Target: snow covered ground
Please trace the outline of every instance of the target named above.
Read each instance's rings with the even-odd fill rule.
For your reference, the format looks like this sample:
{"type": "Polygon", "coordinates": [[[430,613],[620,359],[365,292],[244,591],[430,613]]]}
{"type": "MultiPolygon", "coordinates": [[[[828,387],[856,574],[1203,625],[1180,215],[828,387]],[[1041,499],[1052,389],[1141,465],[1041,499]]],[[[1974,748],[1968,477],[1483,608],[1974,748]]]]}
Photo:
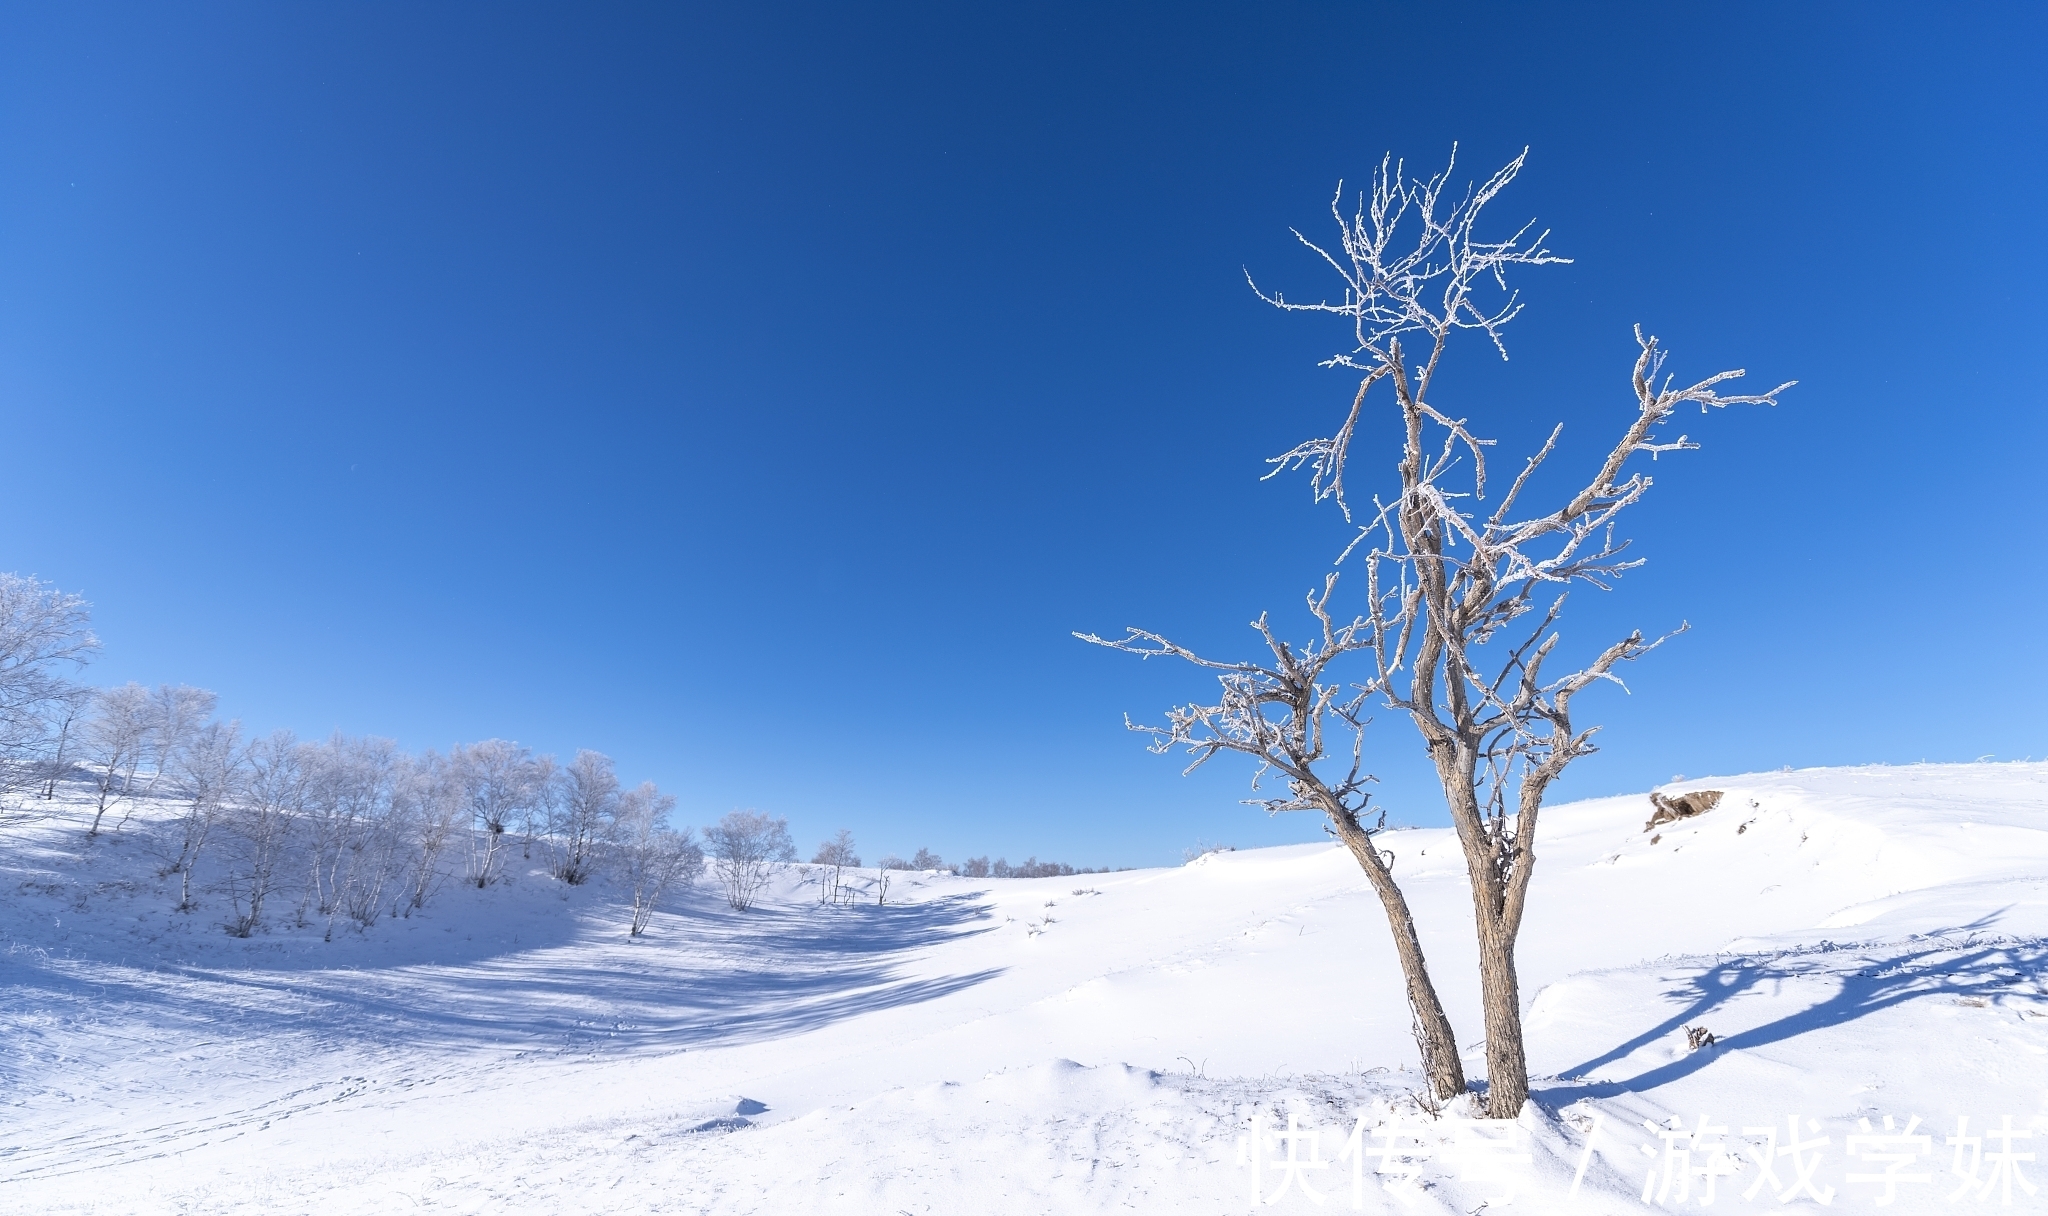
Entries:
{"type": "MultiPolygon", "coordinates": [[[[88,848],[75,815],[17,835],[0,858],[0,1210],[28,1212],[1249,1212],[1257,1182],[1267,1211],[1618,1212],[1699,1206],[1708,1173],[1656,1193],[1673,1167],[1717,1168],[1715,1207],[1872,1206],[1886,1187],[1849,1176],[1897,1171],[1897,1212],[1942,1210],[1975,1167],[1959,1207],[2001,1206],[2004,1120],[2023,1133],[2013,1207],[2048,1208],[2048,764],[1989,764],[1805,771],[1686,781],[1669,790],[1726,790],[1715,811],[1648,834],[1643,796],[1577,803],[1548,811],[1520,956],[1537,1100],[1514,1131],[1424,1112],[1388,931],[1353,862],[1331,844],[1212,854],[1179,868],[1032,881],[899,875],[888,906],[819,907],[814,883],[792,868],[763,907],[734,914],[706,888],[675,901],[644,941],[628,941],[619,893],[598,885],[570,890],[522,867],[493,889],[446,888],[424,914],[323,941],[324,924],[235,939],[220,931],[223,908],[175,914],[175,880],[158,880],[146,814],[88,848]],[[1293,1121],[1325,1168],[1284,1169],[1287,1142],[1250,1134],[1293,1121]],[[1362,1115],[1363,1173],[1337,1158],[1362,1115]],[[1720,1042],[1688,1051],[1685,1026],[1707,1026],[1720,1042]]],[[[1388,833],[1464,1048],[1479,1047],[1468,897],[1447,831],[1388,833]]]]}

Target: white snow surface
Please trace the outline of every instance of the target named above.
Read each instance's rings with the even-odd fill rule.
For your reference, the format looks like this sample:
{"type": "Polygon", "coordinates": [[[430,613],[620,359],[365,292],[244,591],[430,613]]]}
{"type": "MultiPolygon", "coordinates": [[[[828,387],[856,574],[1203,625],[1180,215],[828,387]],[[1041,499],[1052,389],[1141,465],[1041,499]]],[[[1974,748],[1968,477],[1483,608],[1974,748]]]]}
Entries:
{"type": "MultiPolygon", "coordinates": [[[[1465,1104],[1427,1116],[1388,926],[1354,862],[1333,843],[1214,853],[1181,867],[1028,881],[897,874],[886,906],[821,907],[807,870],[789,866],[763,906],[731,912],[708,885],[671,901],[645,939],[628,940],[621,894],[599,883],[569,889],[526,862],[491,889],[446,886],[424,912],[357,932],[280,925],[245,941],[223,933],[224,898],[182,914],[150,842],[159,823],[146,807],[117,835],[87,843],[76,804],[11,838],[0,860],[0,1212],[1232,1213],[1270,1211],[1613,1212],[1698,1206],[1706,1176],[1645,1202],[1668,1148],[1646,1123],[1727,1126],[1718,1209],[1778,1208],[1798,1156],[1752,1195],[1767,1126],[1828,1140],[1809,1176],[1841,1208],[1871,1207],[1883,1191],[1844,1141],[1888,1116],[1930,1138],[1889,1211],[1954,1210],[1959,1150],[2007,1117],[2044,1164],[2022,1163],[2012,1205],[2048,1211],[2048,764],[2012,763],[1813,770],[1674,782],[1666,791],[1725,790],[1715,811],[1650,833],[1641,794],[1548,809],[1519,957],[1535,1098],[1518,1122],[1530,1162],[1485,1176],[1465,1104]],[[1252,1127],[1286,1125],[1318,1131],[1315,1204],[1271,1160],[1285,1143],[1260,1138],[1264,1175],[1239,1161],[1252,1127]],[[1367,1157],[1359,1189],[1338,1153],[1362,1116],[1367,1157]],[[1719,1043],[1688,1051],[1684,1026],[1706,1025],[1719,1043]]],[[[1475,1081],[1483,1072],[1469,890],[1448,829],[1384,833],[1475,1081]]],[[[1961,1163],[1993,1183],[1995,1140],[1961,1163]]],[[[1959,1207],[2003,1206],[1996,1188],[1964,1192],[1959,1207]]]]}

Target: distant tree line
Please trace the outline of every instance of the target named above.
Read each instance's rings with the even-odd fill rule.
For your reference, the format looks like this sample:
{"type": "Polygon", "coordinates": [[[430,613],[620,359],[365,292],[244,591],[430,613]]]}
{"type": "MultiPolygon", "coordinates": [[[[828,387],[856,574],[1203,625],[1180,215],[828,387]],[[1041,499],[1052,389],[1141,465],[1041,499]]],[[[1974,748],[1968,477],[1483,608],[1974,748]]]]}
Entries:
{"type": "MultiPolygon", "coordinates": [[[[273,923],[368,928],[385,916],[411,916],[450,883],[485,889],[502,880],[508,855],[540,860],[547,875],[574,886],[606,872],[630,895],[629,935],[640,936],[664,894],[695,883],[706,858],[691,829],[669,826],[676,800],[649,782],[625,788],[610,757],[585,749],[565,763],[501,739],[408,755],[391,740],[345,736],[307,742],[286,731],[247,738],[239,722],[217,720],[215,693],[183,685],[90,688],[72,680],[98,648],[84,601],[32,578],[0,573],[0,805],[13,823],[40,817],[63,781],[84,781],[89,793],[88,840],[125,831],[143,799],[172,812],[153,818],[147,840],[161,858],[160,876],[179,878],[178,910],[199,908],[201,869],[212,877],[203,889],[226,899],[225,929],[243,938],[273,923]]],[[[708,835],[723,876],[737,865],[741,887],[758,889],[747,861],[732,859],[732,815],[708,835]]]]}
{"type": "Polygon", "coordinates": [[[966,877],[1022,878],[1054,877],[1113,872],[1113,867],[1076,867],[1063,863],[1038,861],[1034,855],[1015,865],[1000,857],[991,862],[987,856],[971,858],[960,865],[957,872],[966,877]]]}
{"type": "MultiPolygon", "coordinates": [[[[1076,867],[1063,863],[1038,861],[1035,855],[1014,866],[1002,857],[992,861],[985,855],[951,865],[929,849],[920,847],[908,861],[892,853],[875,864],[877,872],[944,872],[972,878],[1037,878],[1113,872],[1111,867],[1076,867]]],[[[851,831],[841,829],[835,836],[821,843],[811,863],[825,868],[820,900],[824,902],[844,901],[845,873],[863,868],[851,831]]]]}

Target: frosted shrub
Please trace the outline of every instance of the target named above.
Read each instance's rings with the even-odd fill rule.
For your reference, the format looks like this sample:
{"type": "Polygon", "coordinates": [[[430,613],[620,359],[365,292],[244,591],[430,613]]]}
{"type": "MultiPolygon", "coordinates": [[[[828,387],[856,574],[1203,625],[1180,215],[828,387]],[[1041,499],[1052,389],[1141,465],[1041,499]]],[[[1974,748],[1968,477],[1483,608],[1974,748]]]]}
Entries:
{"type": "Polygon", "coordinates": [[[786,819],[751,810],[736,810],[725,815],[718,824],[706,830],[705,836],[729,905],[738,912],[750,908],[772,873],[773,864],[795,860],[795,848],[788,831],[786,819]]]}

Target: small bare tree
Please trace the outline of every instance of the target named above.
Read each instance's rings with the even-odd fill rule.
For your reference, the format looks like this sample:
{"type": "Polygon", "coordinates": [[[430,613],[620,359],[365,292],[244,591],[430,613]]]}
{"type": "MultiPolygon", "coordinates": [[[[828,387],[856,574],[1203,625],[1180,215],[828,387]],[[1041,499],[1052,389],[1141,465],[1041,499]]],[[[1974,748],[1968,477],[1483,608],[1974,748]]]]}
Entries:
{"type": "Polygon", "coordinates": [[[1641,560],[1626,558],[1614,525],[1652,486],[1631,459],[1697,447],[1683,435],[1667,440],[1658,429],[1682,405],[1774,404],[1788,383],[1761,395],[1723,395],[1716,387],[1744,373],[1728,370],[1683,388],[1660,376],[1665,352],[1638,329],[1633,416],[1583,484],[1552,509],[1530,511],[1522,502],[1532,478],[1555,449],[1562,427],[1523,466],[1489,514],[1476,509],[1487,493],[1485,441],[1431,403],[1428,392],[1455,331],[1483,331],[1505,358],[1502,331],[1522,307],[1505,282],[1509,267],[1560,263],[1527,224],[1503,240],[1483,240],[1474,231],[1481,211],[1520,171],[1521,157],[1462,196],[1448,192],[1453,169],[1418,181],[1387,160],[1346,217],[1341,186],[1332,208],[1342,240],[1335,254],[1301,237],[1346,283],[1342,300],[1302,304],[1260,293],[1282,310],[1332,313],[1347,320],[1352,347],[1324,362],[1361,377],[1351,407],[1336,431],[1273,459],[1276,471],[1309,467],[1315,499],[1333,498],[1351,520],[1344,479],[1350,449],[1372,387],[1386,383],[1402,425],[1397,494],[1364,517],[1338,563],[1363,550],[1364,609],[1340,625],[1329,609],[1336,573],[1309,600],[1321,637],[1297,650],[1258,622],[1272,665],[1213,663],[1144,630],[1099,643],[1146,655],[1174,655],[1220,672],[1224,695],[1218,704],[1181,706],[1154,733],[1157,748],[1188,746],[1199,764],[1222,750],[1249,752],[1288,779],[1289,797],[1260,800],[1269,810],[1319,810],[1369,875],[1395,927],[1427,1071],[1438,1097],[1463,1090],[1462,1069],[1384,855],[1363,826],[1362,712],[1373,699],[1406,713],[1427,746],[1465,857],[1476,916],[1491,1116],[1515,1117],[1529,1093],[1514,952],[1534,863],[1537,822],[1546,791],[1572,760],[1592,753],[1594,728],[1574,725],[1572,698],[1664,641],[1633,632],[1559,674],[1557,625],[1568,587],[1581,582],[1603,589],[1641,560]],[[1320,774],[1332,726],[1352,735],[1342,777],[1320,774]],[[1328,674],[1331,663],[1355,653],[1365,671],[1347,683],[1328,674]],[[1504,294],[1482,300],[1489,281],[1504,294]]]}
{"type": "MultiPolygon", "coordinates": [[[[164,684],[149,692],[140,744],[135,758],[148,766],[148,775],[139,788],[130,790],[123,816],[116,830],[123,828],[136,809],[139,799],[155,793],[159,784],[172,770],[181,754],[204,724],[212,718],[218,696],[211,691],[186,685],[164,684]]],[[[136,776],[135,764],[131,762],[126,783],[132,786],[136,776]]]]}
{"type": "Polygon", "coordinates": [[[722,817],[719,823],[705,831],[717,875],[724,886],[728,905],[738,912],[750,908],[773,873],[773,864],[793,861],[796,853],[784,819],[753,810],[735,810],[722,817]]]}
{"type": "Polygon", "coordinates": [[[114,831],[121,831],[135,812],[139,800],[150,796],[195,732],[211,717],[218,698],[210,691],[183,685],[161,685],[151,691],[134,683],[100,692],[93,701],[91,717],[83,724],[87,758],[97,769],[98,806],[89,836],[97,836],[102,817],[113,804],[124,804],[124,812],[114,831]]]}
{"type": "Polygon", "coordinates": [[[395,742],[380,738],[353,738],[337,733],[324,744],[309,750],[310,775],[307,805],[304,859],[308,867],[308,881],[300,919],[308,908],[326,919],[326,936],[331,940],[337,918],[343,916],[365,929],[381,916],[382,895],[399,863],[401,824],[394,810],[396,785],[403,764],[395,742]]]}
{"type": "Polygon", "coordinates": [[[831,840],[823,841],[813,859],[813,863],[821,866],[821,902],[840,902],[845,898],[844,873],[847,869],[857,869],[862,865],[851,830],[840,829],[831,840]]]}
{"type": "Polygon", "coordinates": [[[522,857],[531,860],[535,843],[547,834],[556,806],[556,793],[559,789],[559,767],[553,755],[540,755],[531,759],[527,776],[529,781],[527,796],[519,807],[518,822],[522,837],[522,857]]]}
{"type": "Polygon", "coordinates": [[[151,791],[158,782],[175,772],[180,755],[213,716],[219,698],[212,691],[187,685],[164,684],[151,691],[149,699],[149,727],[145,740],[145,761],[151,769],[151,777],[143,792],[151,791]]]}
{"type": "Polygon", "coordinates": [[[694,840],[692,829],[671,830],[667,821],[677,801],[674,796],[660,792],[653,782],[646,782],[618,797],[608,835],[618,872],[632,893],[630,938],[643,935],[662,896],[671,888],[692,886],[703,868],[704,853],[694,840]]]}
{"type": "Polygon", "coordinates": [[[89,606],[84,600],[28,576],[0,572],[0,795],[46,781],[54,785],[55,771],[41,763],[53,718],[66,722],[79,709],[79,698],[65,696],[78,688],[64,677],[66,670],[81,670],[100,646],[89,628],[89,606]]]}
{"type": "Polygon", "coordinates": [[[557,879],[575,886],[591,877],[621,791],[612,758],[584,748],[561,770],[553,788],[546,792],[552,816],[548,837],[553,853],[552,873],[557,879]]]}
{"type": "Polygon", "coordinates": [[[53,800],[58,782],[76,765],[77,737],[84,717],[90,710],[97,693],[88,686],[71,684],[51,693],[45,701],[49,733],[54,736],[50,741],[48,753],[41,764],[41,799],[53,800]]]}
{"type": "Polygon", "coordinates": [[[108,810],[135,797],[138,770],[147,752],[155,716],[148,690],[136,682],[99,691],[82,732],[82,757],[94,774],[96,806],[88,837],[97,837],[108,810]]]}
{"type": "Polygon", "coordinates": [[[449,759],[460,775],[472,811],[475,828],[468,881],[481,889],[494,881],[500,852],[506,841],[506,834],[537,801],[537,787],[540,770],[529,750],[506,740],[492,739],[476,744],[454,748],[449,759]]]}
{"type": "Polygon", "coordinates": [[[238,721],[225,724],[215,722],[201,728],[175,761],[175,774],[186,800],[186,809],[178,824],[179,851],[166,872],[180,875],[181,891],[176,910],[190,912],[195,906],[192,877],[222,811],[242,797],[246,775],[247,753],[238,721]]]}
{"type": "Polygon", "coordinates": [[[392,816],[406,847],[402,884],[402,900],[406,917],[424,908],[445,875],[440,862],[470,810],[461,785],[446,758],[431,750],[402,762],[394,776],[392,816]]]}
{"type": "Polygon", "coordinates": [[[266,904],[280,883],[287,857],[306,804],[311,770],[309,751],[287,731],[280,731],[258,741],[249,749],[249,778],[242,797],[224,809],[236,846],[226,877],[234,914],[225,927],[234,936],[248,938],[263,922],[266,904]]]}

